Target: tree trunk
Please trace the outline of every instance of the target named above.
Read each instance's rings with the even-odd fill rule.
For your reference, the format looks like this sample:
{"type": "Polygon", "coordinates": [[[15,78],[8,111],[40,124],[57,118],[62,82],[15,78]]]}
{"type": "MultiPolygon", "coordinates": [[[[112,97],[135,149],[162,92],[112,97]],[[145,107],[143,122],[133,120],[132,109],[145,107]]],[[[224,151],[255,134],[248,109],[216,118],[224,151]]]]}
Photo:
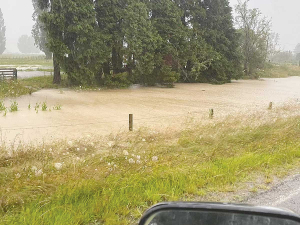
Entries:
{"type": "Polygon", "coordinates": [[[112,60],[113,74],[117,74],[122,72],[123,64],[123,55],[121,53],[121,48],[122,48],[119,42],[115,42],[115,43],[112,49],[112,60]]]}
{"type": "Polygon", "coordinates": [[[110,67],[109,62],[105,62],[104,64],[103,62],[103,72],[105,76],[106,77],[110,75],[110,67]]]}
{"type": "Polygon", "coordinates": [[[53,84],[59,84],[61,83],[61,79],[60,66],[59,61],[56,56],[57,55],[53,54],[53,61],[54,71],[53,84]]]}

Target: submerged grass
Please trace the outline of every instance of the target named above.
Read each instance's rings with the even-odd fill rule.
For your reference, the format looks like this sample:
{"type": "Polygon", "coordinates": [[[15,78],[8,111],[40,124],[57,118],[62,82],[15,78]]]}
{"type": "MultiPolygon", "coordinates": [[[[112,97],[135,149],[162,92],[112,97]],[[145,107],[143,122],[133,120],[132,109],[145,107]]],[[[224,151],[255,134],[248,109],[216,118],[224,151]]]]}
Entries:
{"type": "Polygon", "coordinates": [[[135,224],[145,209],[154,204],[161,201],[186,200],[222,200],[217,198],[218,193],[237,191],[239,184],[248,181],[252,181],[259,175],[265,178],[260,183],[269,183],[272,175],[281,174],[299,163],[300,155],[300,117],[296,116],[286,119],[279,119],[256,126],[246,126],[237,120],[233,123],[220,122],[204,126],[192,126],[182,131],[173,133],[159,133],[152,131],[140,130],[130,134],[122,134],[101,139],[90,138],[76,142],[61,142],[39,147],[21,146],[17,150],[10,152],[5,152],[4,146],[0,154],[0,224],[135,224]],[[211,193],[215,193],[214,199],[210,197],[211,193]]]}

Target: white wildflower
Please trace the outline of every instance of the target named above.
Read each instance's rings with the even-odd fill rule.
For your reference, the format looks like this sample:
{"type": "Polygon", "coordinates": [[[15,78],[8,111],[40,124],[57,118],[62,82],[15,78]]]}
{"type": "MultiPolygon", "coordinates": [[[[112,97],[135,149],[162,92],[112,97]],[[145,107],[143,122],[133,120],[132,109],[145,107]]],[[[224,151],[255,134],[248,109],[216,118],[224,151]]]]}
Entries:
{"type": "Polygon", "coordinates": [[[41,170],[37,170],[35,173],[35,177],[36,175],[37,177],[42,175],[43,173],[42,169],[39,169],[41,170]]]}
{"type": "Polygon", "coordinates": [[[130,157],[129,162],[130,164],[134,164],[136,162],[131,158],[130,157]]]}
{"type": "Polygon", "coordinates": [[[136,161],[137,164],[141,164],[141,161],[139,160],[136,161]]]}
{"type": "Polygon", "coordinates": [[[152,161],[155,161],[153,162],[158,161],[158,157],[157,156],[153,156],[152,159],[152,161]]]}
{"type": "Polygon", "coordinates": [[[68,152],[65,154],[69,155],[69,152],[68,152]]]}
{"type": "Polygon", "coordinates": [[[123,153],[126,157],[127,156],[129,155],[128,151],[124,150],[123,153]]]}
{"type": "Polygon", "coordinates": [[[107,143],[109,147],[112,147],[114,143],[115,142],[111,141],[107,143]]]}
{"type": "Polygon", "coordinates": [[[50,147],[49,152],[52,152],[52,148],[51,149],[50,147]]]}
{"type": "Polygon", "coordinates": [[[136,155],[132,154],[132,158],[133,157],[136,155]]]}
{"type": "Polygon", "coordinates": [[[78,151],[80,151],[80,148],[75,149],[78,151]]]}
{"type": "Polygon", "coordinates": [[[108,166],[111,166],[111,163],[108,163],[108,166]]]}
{"type": "Polygon", "coordinates": [[[61,169],[63,164],[61,163],[55,163],[54,166],[57,170],[60,170],[61,169]]]}
{"type": "Polygon", "coordinates": [[[36,166],[32,166],[31,169],[32,172],[34,172],[38,170],[36,166]]]}
{"type": "Polygon", "coordinates": [[[95,169],[95,171],[98,171],[98,169],[95,169]]]}
{"type": "Polygon", "coordinates": [[[147,140],[143,139],[141,140],[144,142],[147,140]]]}
{"type": "Polygon", "coordinates": [[[18,173],[14,175],[16,176],[15,177],[18,179],[22,176],[20,175],[22,174],[18,173]]]}
{"type": "Polygon", "coordinates": [[[80,157],[76,157],[76,160],[79,161],[80,161],[80,157]]]}
{"type": "Polygon", "coordinates": [[[140,155],[137,155],[136,157],[139,161],[141,157],[140,156],[140,155]]]}
{"type": "Polygon", "coordinates": [[[72,141],[68,141],[68,145],[71,146],[73,145],[73,142],[72,141]]]}

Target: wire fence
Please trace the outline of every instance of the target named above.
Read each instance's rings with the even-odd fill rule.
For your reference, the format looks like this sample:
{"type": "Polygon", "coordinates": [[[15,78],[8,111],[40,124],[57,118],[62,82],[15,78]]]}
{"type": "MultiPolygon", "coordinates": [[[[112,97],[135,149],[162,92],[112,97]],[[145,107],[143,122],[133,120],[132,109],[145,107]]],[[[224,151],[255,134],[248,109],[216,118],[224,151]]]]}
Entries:
{"type": "MultiPolygon", "coordinates": [[[[107,124],[120,123],[124,123],[130,121],[127,119],[125,120],[102,121],[99,121],[87,123],[76,123],[64,124],[50,125],[34,126],[14,127],[13,128],[7,127],[0,127],[0,130],[5,131],[23,130],[40,129],[54,128],[65,127],[72,127],[81,126],[94,125],[107,124]]],[[[182,117],[187,116],[193,114],[199,114],[204,112],[192,111],[194,112],[175,114],[177,115],[172,115],[156,116],[139,118],[132,120],[135,121],[139,121],[156,122],[160,122],[163,120],[161,119],[171,118],[182,117]]],[[[111,117],[106,117],[101,119],[109,119],[114,117],[112,115],[111,117]]]]}

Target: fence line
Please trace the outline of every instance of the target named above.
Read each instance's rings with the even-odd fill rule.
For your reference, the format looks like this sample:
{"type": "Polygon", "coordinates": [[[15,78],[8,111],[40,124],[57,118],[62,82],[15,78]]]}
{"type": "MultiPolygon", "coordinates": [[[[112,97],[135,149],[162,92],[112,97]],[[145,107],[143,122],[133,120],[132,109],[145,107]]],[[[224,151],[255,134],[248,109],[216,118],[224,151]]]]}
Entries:
{"type": "MultiPolygon", "coordinates": [[[[22,130],[41,129],[46,128],[50,128],[69,127],[76,126],[95,125],[102,124],[115,123],[128,122],[128,120],[117,120],[115,121],[102,121],[90,123],[69,124],[50,125],[49,126],[45,125],[46,126],[28,127],[17,127],[11,128],[5,127],[1,128],[0,126],[0,131],[2,131],[22,130]]],[[[146,117],[142,118],[134,119],[134,121],[139,121],[155,119],[170,118],[180,117],[191,114],[198,114],[203,112],[194,111],[194,112],[178,114],[174,115],[159,116],[151,117],[146,117]]],[[[111,117],[105,117],[108,118],[113,118],[111,117]]]]}

